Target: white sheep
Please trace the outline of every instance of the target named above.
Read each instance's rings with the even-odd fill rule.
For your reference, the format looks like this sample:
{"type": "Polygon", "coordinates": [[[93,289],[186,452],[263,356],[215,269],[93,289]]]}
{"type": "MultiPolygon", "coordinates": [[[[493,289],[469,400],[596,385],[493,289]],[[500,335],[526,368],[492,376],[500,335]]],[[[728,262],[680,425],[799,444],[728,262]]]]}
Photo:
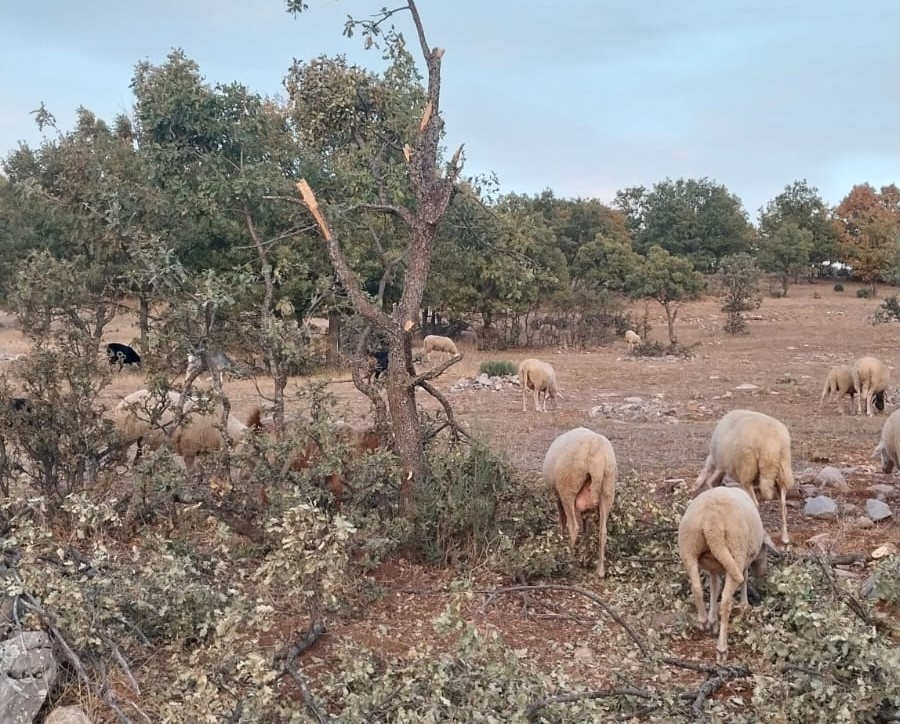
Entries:
{"type": "Polygon", "coordinates": [[[889,383],[890,373],[885,364],[875,357],[865,356],[856,360],[853,366],[853,384],[859,394],[857,414],[862,414],[864,403],[867,416],[873,416],[873,406],[881,412],[884,408],[884,393],[889,383]]]}
{"type": "Polygon", "coordinates": [[[642,343],[641,337],[633,330],[630,329],[625,332],[624,337],[626,343],[628,348],[629,352],[631,352],[642,343]]]}
{"type": "Polygon", "coordinates": [[[742,586],[742,605],[747,606],[747,579],[751,566],[756,576],[766,575],[766,551],[764,545],[767,539],[757,506],[748,494],[741,488],[715,488],[703,492],[690,502],[679,524],[678,535],[679,552],[689,577],[697,611],[698,625],[702,630],[714,632],[718,617],[717,663],[721,665],[726,660],[728,626],[733,596],[738,586],[742,586]],[[700,572],[701,568],[710,575],[710,597],[708,614],[705,608],[700,572]],[[717,607],[722,575],[725,575],[725,584],[717,607]]]}
{"type": "Polygon", "coordinates": [[[431,352],[434,351],[441,353],[442,360],[445,352],[452,357],[459,354],[457,347],[453,340],[447,337],[436,335],[426,335],[423,342],[424,348],[424,361],[429,361],[431,352]]]}
{"type": "Polygon", "coordinates": [[[900,410],[895,410],[888,418],[882,427],[881,439],[874,451],[872,457],[880,456],[883,472],[889,474],[893,472],[894,468],[900,466],[900,410]]]}
{"type": "MultiPolygon", "coordinates": [[[[172,435],[172,442],[175,452],[182,457],[188,470],[192,469],[197,456],[226,448],[226,439],[221,430],[220,416],[216,415],[193,415],[186,423],[178,428],[172,435]]],[[[231,444],[239,443],[249,428],[233,416],[229,415],[226,427],[228,439],[231,444]]]]}
{"type": "Polygon", "coordinates": [[[559,395],[554,367],[549,364],[537,359],[530,358],[522,361],[518,368],[518,379],[522,390],[523,412],[527,409],[526,399],[528,390],[533,390],[535,411],[541,411],[539,404],[540,399],[543,398],[542,411],[546,411],[548,397],[553,399],[553,408],[557,409],[557,399],[559,395]]]}
{"type": "Polygon", "coordinates": [[[853,410],[853,403],[857,390],[854,384],[852,367],[845,365],[833,367],[828,373],[820,400],[820,410],[827,398],[831,402],[836,399],[840,414],[844,415],[844,396],[850,396],[850,409],[853,410]]]}
{"type": "Polygon", "coordinates": [[[605,551],[607,535],[607,520],[614,501],[617,471],[616,459],[612,446],[606,437],[583,427],[579,427],[562,434],[552,442],[545,456],[542,469],[544,480],[556,495],[560,523],[564,530],[568,529],[570,545],[574,549],[581,527],[581,513],[595,509],[599,512],[599,559],[596,570],[600,577],[605,577],[605,551]]]}
{"type": "Polygon", "coordinates": [[[779,421],[767,415],[750,410],[738,409],[727,413],[716,426],[712,435],[709,454],[693,488],[694,492],[705,486],[710,487],[721,484],[726,474],[736,480],[758,505],[753,487],[754,483],[758,483],[763,499],[772,500],[776,486],[780,492],[782,527],[782,543],[790,543],[787,528],[786,491],[794,486],[791,457],[791,439],[787,428],[779,421]]]}

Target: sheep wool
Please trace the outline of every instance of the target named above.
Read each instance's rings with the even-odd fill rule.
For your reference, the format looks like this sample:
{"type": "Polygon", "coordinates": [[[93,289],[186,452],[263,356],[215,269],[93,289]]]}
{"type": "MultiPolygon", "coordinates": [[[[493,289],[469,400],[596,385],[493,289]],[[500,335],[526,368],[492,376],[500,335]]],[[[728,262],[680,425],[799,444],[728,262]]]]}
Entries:
{"type": "Polygon", "coordinates": [[[864,406],[867,417],[874,414],[873,408],[884,410],[884,395],[890,380],[890,372],[884,363],[875,357],[865,356],[856,360],[853,366],[853,384],[859,395],[857,402],[857,414],[862,414],[864,406]]]}
{"type": "Polygon", "coordinates": [[[611,444],[605,436],[582,427],[578,427],[562,434],[551,443],[543,461],[543,478],[556,496],[560,523],[564,530],[568,529],[570,545],[574,549],[582,525],[581,514],[586,511],[596,509],[599,515],[599,556],[597,572],[600,577],[605,577],[605,551],[607,536],[607,520],[614,501],[617,472],[616,457],[611,444]]]}
{"type": "Polygon", "coordinates": [[[764,545],[767,539],[757,506],[744,489],[723,487],[704,491],[689,504],[679,524],[678,537],[679,553],[689,577],[697,612],[699,628],[713,632],[718,619],[717,664],[723,664],[727,656],[727,634],[733,596],[739,586],[743,586],[742,605],[747,605],[746,585],[750,566],[756,576],[765,575],[766,553],[764,545]],[[700,569],[708,573],[710,580],[710,597],[708,613],[705,606],[700,569]],[[722,574],[725,582],[717,605],[722,574]]]}
{"type": "Polygon", "coordinates": [[[832,401],[836,400],[839,413],[844,415],[844,396],[850,396],[850,409],[853,410],[853,399],[857,392],[853,378],[853,370],[849,365],[835,366],[829,371],[825,382],[820,400],[820,410],[826,400],[832,401]]]}
{"type": "Polygon", "coordinates": [[[790,435],[783,423],[765,414],[739,408],[728,413],[716,425],[712,435],[709,454],[693,488],[694,492],[702,488],[720,485],[727,475],[739,482],[742,488],[757,502],[753,486],[757,482],[763,499],[772,500],[776,487],[780,494],[782,522],[782,542],[786,544],[790,541],[787,529],[786,492],[794,486],[792,468],[790,435]]]}
{"type": "Polygon", "coordinates": [[[527,394],[528,390],[533,390],[535,411],[547,411],[547,398],[553,398],[553,408],[557,409],[557,399],[559,395],[556,378],[555,370],[550,364],[537,359],[526,359],[521,362],[518,368],[518,378],[522,390],[523,412],[527,411],[527,394]],[[542,406],[538,406],[541,399],[543,400],[542,406]]]}

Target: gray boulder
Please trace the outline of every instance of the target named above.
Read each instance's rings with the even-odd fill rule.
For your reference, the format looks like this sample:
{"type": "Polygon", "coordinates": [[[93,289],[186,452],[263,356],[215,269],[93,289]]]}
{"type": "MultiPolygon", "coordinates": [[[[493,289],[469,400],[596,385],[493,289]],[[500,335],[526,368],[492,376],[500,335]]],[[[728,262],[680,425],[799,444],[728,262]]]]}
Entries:
{"type": "Polygon", "coordinates": [[[13,634],[8,640],[0,642],[0,719],[3,724],[31,724],[44,703],[48,693],[56,678],[58,669],[49,638],[43,631],[24,631],[13,634]]]}
{"type": "Polygon", "coordinates": [[[866,515],[876,523],[887,518],[891,517],[893,513],[890,507],[882,501],[870,498],[866,502],[866,515]]]}
{"type": "Polygon", "coordinates": [[[838,513],[838,505],[834,500],[827,496],[819,495],[807,501],[803,510],[803,514],[807,516],[822,519],[833,519],[837,517],[838,513]]]}
{"type": "Polygon", "coordinates": [[[833,489],[842,492],[847,492],[849,487],[844,476],[838,468],[831,466],[826,466],[817,474],[813,482],[822,489],[833,489]]]}

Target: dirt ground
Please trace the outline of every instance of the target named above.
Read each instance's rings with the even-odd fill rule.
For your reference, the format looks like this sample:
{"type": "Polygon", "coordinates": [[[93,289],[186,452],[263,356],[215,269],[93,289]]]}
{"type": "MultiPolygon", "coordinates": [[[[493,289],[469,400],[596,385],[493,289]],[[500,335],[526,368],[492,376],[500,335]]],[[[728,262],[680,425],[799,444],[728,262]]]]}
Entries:
{"type": "MultiPolygon", "coordinates": [[[[435,382],[452,404],[460,422],[504,451],[526,480],[538,482],[544,453],[555,436],[575,426],[585,426],[607,435],[615,449],[622,481],[636,477],[664,496],[678,478],[690,485],[703,465],[713,424],[728,410],[746,406],[781,419],[791,431],[795,475],[811,466],[856,467],[848,477],[850,491],[835,498],[864,507],[868,485],[890,481],[870,459],[886,415],[900,403],[900,330],[896,324],[873,326],[870,319],[881,299],[859,299],[852,284],[841,294],[826,283],[792,286],[788,298],[766,298],[750,320],[747,335],[734,337],[721,332],[724,316],[712,299],[685,304],[679,315],[676,329],[680,343],[696,346],[693,359],[630,358],[621,339],[606,347],[588,350],[546,349],[489,353],[467,348],[464,359],[435,382]],[[522,397],[516,388],[499,391],[449,391],[455,381],[476,375],[479,363],[487,359],[520,360],[535,355],[555,366],[563,395],[555,412],[522,412],[522,397]],[[821,389],[829,367],[871,354],[886,362],[894,377],[885,414],[868,417],[838,414],[835,405],[819,408],[821,389]],[[638,422],[589,414],[594,406],[620,402],[635,396],[668,412],[657,419],[638,422]]],[[[339,624],[324,638],[320,655],[327,654],[328,638],[348,638],[398,654],[427,637],[431,618],[445,608],[448,600],[437,593],[454,575],[449,570],[424,568],[401,560],[382,567],[376,575],[387,593],[360,620],[339,624]]],[[[578,669],[587,684],[606,682],[609,673],[602,654],[604,633],[593,625],[600,614],[579,597],[561,592],[554,597],[555,606],[570,604],[583,623],[561,626],[533,600],[527,605],[518,599],[473,603],[465,613],[477,624],[497,627],[508,644],[543,655],[549,630],[554,632],[554,652],[574,657],[584,646],[594,653],[591,659],[579,659],[578,669]]],[[[814,534],[829,532],[834,553],[870,551],[887,542],[900,543],[900,527],[895,519],[862,531],[844,515],[833,521],[812,521],[801,516],[803,501],[798,497],[790,501],[788,526],[798,549],[814,534]]],[[[354,389],[346,374],[329,385],[351,421],[365,418],[368,401],[354,389]]],[[[254,405],[263,404],[252,381],[226,382],[235,413],[242,419],[254,405]]],[[[5,360],[28,349],[9,315],[0,318],[0,352],[5,360]]],[[[139,372],[118,374],[103,395],[109,406],[126,394],[143,386],[139,372]]],[[[713,637],[691,635],[680,654],[714,661],[713,637]]],[[[665,342],[667,330],[661,306],[650,302],[651,337],[665,342]]],[[[764,502],[761,509],[767,530],[778,540],[779,512],[778,502],[764,502]]],[[[107,341],[130,342],[135,332],[124,320],[108,328],[107,341]]],[[[607,582],[587,579],[592,589],[602,594],[607,582]]],[[[555,506],[548,494],[547,517],[555,516],[555,506]]],[[[482,580],[502,583],[486,572],[482,580]]],[[[733,684],[730,694],[740,690],[741,684],[733,684]]],[[[292,380],[292,389],[306,381],[292,380]]]]}

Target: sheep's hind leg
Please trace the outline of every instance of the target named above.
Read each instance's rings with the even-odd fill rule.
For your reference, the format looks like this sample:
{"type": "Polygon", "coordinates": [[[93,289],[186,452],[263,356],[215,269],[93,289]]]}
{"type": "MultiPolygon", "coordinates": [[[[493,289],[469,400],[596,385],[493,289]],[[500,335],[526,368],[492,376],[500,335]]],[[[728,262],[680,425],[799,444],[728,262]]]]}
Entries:
{"type": "Polygon", "coordinates": [[[737,587],[741,582],[735,580],[731,575],[727,575],[721,600],[719,607],[719,634],[716,647],[717,655],[717,664],[723,665],[727,658],[728,649],[727,644],[728,626],[732,603],[732,599],[737,587]]]}

